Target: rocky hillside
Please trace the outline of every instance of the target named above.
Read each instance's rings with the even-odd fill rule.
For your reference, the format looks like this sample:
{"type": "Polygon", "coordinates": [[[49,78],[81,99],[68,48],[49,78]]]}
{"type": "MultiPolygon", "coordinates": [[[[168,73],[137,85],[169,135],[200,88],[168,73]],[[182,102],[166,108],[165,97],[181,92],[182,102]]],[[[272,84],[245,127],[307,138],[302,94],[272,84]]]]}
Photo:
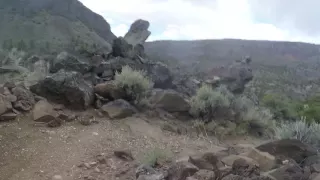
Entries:
{"type": "Polygon", "coordinates": [[[48,50],[55,50],[61,48],[61,47],[65,49],[71,46],[94,46],[110,48],[109,42],[110,44],[115,37],[115,35],[110,31],[110,26],[103,18],[103,17],[93,12],[77,0],[0,0],[0,44],[5,48],[9,48],[13,46],[17,46],[23,49],[31,50],[35,49],[43,51],[43,49],[48,50]]]}
{"type": "Polygon", "coordinates": [[[256,94],[261,95],[268,91],[274,91],[295,97],[303,97],[315,91],[318,87],[319,72],[320,64],[319,65],[320,53],[319,46],[312,44],[293,42],[255,41],[228,39],[222,40],[210,40],[188,41],[161,41],[149,42],[145,45],[147,54],[153,59],[165,62],[181,69],[191,74],[195,73],[201,76],[205,72],[214,72],[217,66],[221,66],[245,56],[249,55],[253,59],[252,64],[253,71],[255,74],[255,78],[252,83],[255,88],[256,94]]]}

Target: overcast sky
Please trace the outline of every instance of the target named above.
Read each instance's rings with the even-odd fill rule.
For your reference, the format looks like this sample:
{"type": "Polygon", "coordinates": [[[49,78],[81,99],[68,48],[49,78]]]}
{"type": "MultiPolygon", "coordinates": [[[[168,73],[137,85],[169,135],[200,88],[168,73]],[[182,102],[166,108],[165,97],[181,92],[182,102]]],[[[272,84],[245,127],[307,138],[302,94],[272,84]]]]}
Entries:
{"type": "Polygon", "coordinates": [[[118,36],[123,36],[127,31],[133,21],[140,18],[150,21],[150,30],[152,34],[149,40],[170,39],[188,40],[199,39],[233,38],[246,39],[273,40],[299,41],[316,43],[320,43],[320,0],[222,0],[79,0],[92,10],[100,14],[110,23],[113,33],[118,36]]]}

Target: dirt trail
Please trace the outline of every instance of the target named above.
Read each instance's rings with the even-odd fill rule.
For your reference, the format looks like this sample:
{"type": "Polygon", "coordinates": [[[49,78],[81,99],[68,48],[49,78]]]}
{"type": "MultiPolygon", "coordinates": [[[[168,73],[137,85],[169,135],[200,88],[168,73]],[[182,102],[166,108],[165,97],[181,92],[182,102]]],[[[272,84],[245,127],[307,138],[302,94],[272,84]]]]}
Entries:
{"type": "MultiPolygon", "coordinates": [[[[155,148],[164,149],[170,151],[174,157],[179,158],[193,153],[209,151],[218,151],[224,148],[213,145],[205,140],[191,137],[184,135],[179,135],[162,131],[159,126],[147,122],[152,120],[144,118],[144,116],[131,117],[123,120],[112,121],[106,118],[99,118],[95,119],[100,123],[87,126],[83,126],[78,121],[64,124],[60,128],[35,127],[33,122],[27,115],[16,121],[0,124],[0,180],[51,180],[52,176],[56,175],[60,175],[66,180],[84,179],[93,173],[77,167],[84,162],[90,162],[98,155],[102,153],[111,157],[114,150],[125,149],[129,149],[139,162],[143,158],[145,153],[152,151],[155,148]]],[[[115,176],[117,167],[109,164],[107,167],[103,167],[103,171],[94,174],[96,180],[107,180],[115,176]]],[[[121,179],[128,179],[133,178],[132,174],[121,179]]]]}

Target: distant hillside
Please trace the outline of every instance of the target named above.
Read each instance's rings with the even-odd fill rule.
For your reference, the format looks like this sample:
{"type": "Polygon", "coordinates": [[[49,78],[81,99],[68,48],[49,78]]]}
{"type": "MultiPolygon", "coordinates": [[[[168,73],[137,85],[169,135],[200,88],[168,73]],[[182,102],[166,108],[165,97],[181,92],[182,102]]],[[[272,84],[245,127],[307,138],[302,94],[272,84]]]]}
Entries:
{"type": "Polygon", "coordinates": [[[256,41],[228,39],[222,40],[208,40],[186,41],[162,41],[148,42],[146,45],[146,51],[150,58],[171,64],[171,67],[178,66],[182,66],[184,71],[191,73],[206,72],[210,72],[215,67],[225,65],[230,62],[248,55],[252,56],[253,62],[252,64],[255,75],[253,83],[255,87],[254,91],[259,95],[261,95],[268,91],[275,91],[293,96],[305,96],[307,94],[318,90],[318,86],[320,75],[320,46],[306,43],[290,42],[260,41],[256,41]]]}
{"type": "Polygon", "coordinates": [[[77,45],[96,46],[110,48],[110,43],[116,36],[110,31],[110,26],[103,18],[103,17],[93,12],[77,0],[0,0],[0,45],[7,47],[12,45],[17,46],[21,46],[24,48],[47,48],[54,49],[65,48],[69,46],[77,45]]]}

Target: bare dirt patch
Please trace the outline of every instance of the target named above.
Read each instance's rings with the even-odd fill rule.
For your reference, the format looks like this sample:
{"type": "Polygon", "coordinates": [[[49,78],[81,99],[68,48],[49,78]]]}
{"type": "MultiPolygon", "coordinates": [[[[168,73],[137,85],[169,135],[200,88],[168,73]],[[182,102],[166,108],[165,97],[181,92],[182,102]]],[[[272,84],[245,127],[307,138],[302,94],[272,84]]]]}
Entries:
{"type": "Polygon", "coordinates": [[[12,180],[51,180],[54,175],[58,175],[62,176],[64,180],[87,179],[103,180],[114,179],[134,179],[136,166],[147,159],[155,150],[160,151],[166,156],[170,156],[170,159],[177,159],[192,154],[211,151],[216,152],[222,149],[224,145],[217,146],[214,140],[210,142],[205,138],[194,137],[184,134],[181,135],[167,131],[162,130],[161,126],[162,120],[155,118],[149,118],[144,115],[139,115],[121,120],[111,120],[107,118],[97,116],[97,113],[93,111],[88,111],[79,115],[83,118],[93,117],[97,123],[93,123],[89,126],[84,126],[77,120],[73,122],[65,123],[60,128],[51,128],[35,126],[29,115],[21,117],[16,121],[0,124],[0,169],[1,179],[12,180]],[[116,150],[123,150],[125,149],[131,151],[136,161],[125,161],[115,157],[112,153],[116,150]],[[103,164],[99,161],[103,158],[103,164]]]}

